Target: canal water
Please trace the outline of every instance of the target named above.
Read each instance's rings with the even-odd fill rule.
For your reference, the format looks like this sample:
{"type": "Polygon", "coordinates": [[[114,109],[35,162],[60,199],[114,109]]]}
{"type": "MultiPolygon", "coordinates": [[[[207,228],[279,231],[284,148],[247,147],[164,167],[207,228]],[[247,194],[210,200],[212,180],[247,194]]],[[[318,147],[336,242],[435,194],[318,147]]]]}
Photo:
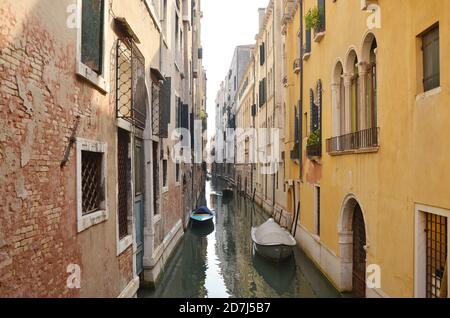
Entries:
{"type": "Polygon", "coordinates": [[[182,241],[169,262],[156,289],[141,289],[138,297],[149,298],[282,298],[287,297],[292,298],[341,297],[322,274],[300,249],[296,248],[292,258],[280,264],[275,264],[254,254],[251,238],[251,227],[261,225],[270,217],[261,209],[242,197],[236,196],[228,202],[220,195],[221,191],[225,186],[224,181],[214,179],[206,183],[205,195],[203,204],[207,204],[215,213],[214,223],[209,226],[200,226],[191,224],[182,241]]]}

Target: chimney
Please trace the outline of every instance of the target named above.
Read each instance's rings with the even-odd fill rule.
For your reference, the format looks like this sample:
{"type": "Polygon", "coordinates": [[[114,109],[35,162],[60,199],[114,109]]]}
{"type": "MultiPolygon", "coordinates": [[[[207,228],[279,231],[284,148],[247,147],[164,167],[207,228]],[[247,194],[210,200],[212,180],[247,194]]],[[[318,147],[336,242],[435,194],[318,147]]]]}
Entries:
{"type": "Polygon", "coordinates": [[[264,22],[264,20],[266,13],[266,9],[264,8],[260,8],[258,9],[259,17],[259,33],[262,30],[264,22]]]}

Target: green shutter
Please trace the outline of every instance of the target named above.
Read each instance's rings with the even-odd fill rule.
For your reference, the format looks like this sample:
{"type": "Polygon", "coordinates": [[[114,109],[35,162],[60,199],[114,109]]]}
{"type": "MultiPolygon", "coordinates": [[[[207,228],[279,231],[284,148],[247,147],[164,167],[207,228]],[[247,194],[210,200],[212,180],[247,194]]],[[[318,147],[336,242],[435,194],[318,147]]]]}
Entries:
{"type": "Polygon", "coordinates": [[[103,44],[104,0],[82,0],[82,34],[81,57],[81,62],[99,74],[102,74],[103,52],[103,44]]]}

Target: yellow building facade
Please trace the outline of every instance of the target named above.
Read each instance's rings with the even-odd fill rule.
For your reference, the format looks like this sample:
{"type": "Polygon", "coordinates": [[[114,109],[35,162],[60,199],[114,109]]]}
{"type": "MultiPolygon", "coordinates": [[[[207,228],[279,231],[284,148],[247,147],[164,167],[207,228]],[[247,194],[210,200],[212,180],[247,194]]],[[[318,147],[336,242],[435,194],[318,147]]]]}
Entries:
{"type": "Polygon", "coordinates": [[[325,1],[318,0],[288,1],[284,2],[282,30],[285,43],[285,92],[287,109],[285,119],[288,126],[285,139],[286,167],[287,205],[290,213],[298,222],[294,229],[298,242],[338,289],[362,297],[448,297],[443,287],[448,280],[448,220],[450,213],[449,179],[450,167],[445,161],[450,155],[446,140],[450,132],[450,113],[449,66],[447,62],[450,52],[450,5],[447,1],[431,0],[325,1]],[[299,214],[296,208],[300,204],[299,214]]]}

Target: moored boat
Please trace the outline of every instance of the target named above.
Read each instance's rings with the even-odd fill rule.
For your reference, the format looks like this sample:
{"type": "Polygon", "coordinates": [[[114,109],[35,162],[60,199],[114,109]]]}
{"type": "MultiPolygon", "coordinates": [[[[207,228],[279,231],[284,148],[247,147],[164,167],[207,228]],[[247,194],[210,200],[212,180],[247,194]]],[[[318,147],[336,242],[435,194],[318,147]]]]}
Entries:
{"type": "Polygon", "coordinates": [[[296,246],[296,242],[294,238],[290,233],[275,222],[274,219],[270,219],[266,222],[257,228],[252,228],[251,235],[255,250],[258,254],[268,259],[279,262],[291,256],[293,247],[296,246]]]}
{"type": "Polygon", "coordinates": [[[191,220],[198,223],[205,223],[213,220],[214,216],[213,212],[208,208],[206,207],[200,207],[191,213],[191,220]]]}

